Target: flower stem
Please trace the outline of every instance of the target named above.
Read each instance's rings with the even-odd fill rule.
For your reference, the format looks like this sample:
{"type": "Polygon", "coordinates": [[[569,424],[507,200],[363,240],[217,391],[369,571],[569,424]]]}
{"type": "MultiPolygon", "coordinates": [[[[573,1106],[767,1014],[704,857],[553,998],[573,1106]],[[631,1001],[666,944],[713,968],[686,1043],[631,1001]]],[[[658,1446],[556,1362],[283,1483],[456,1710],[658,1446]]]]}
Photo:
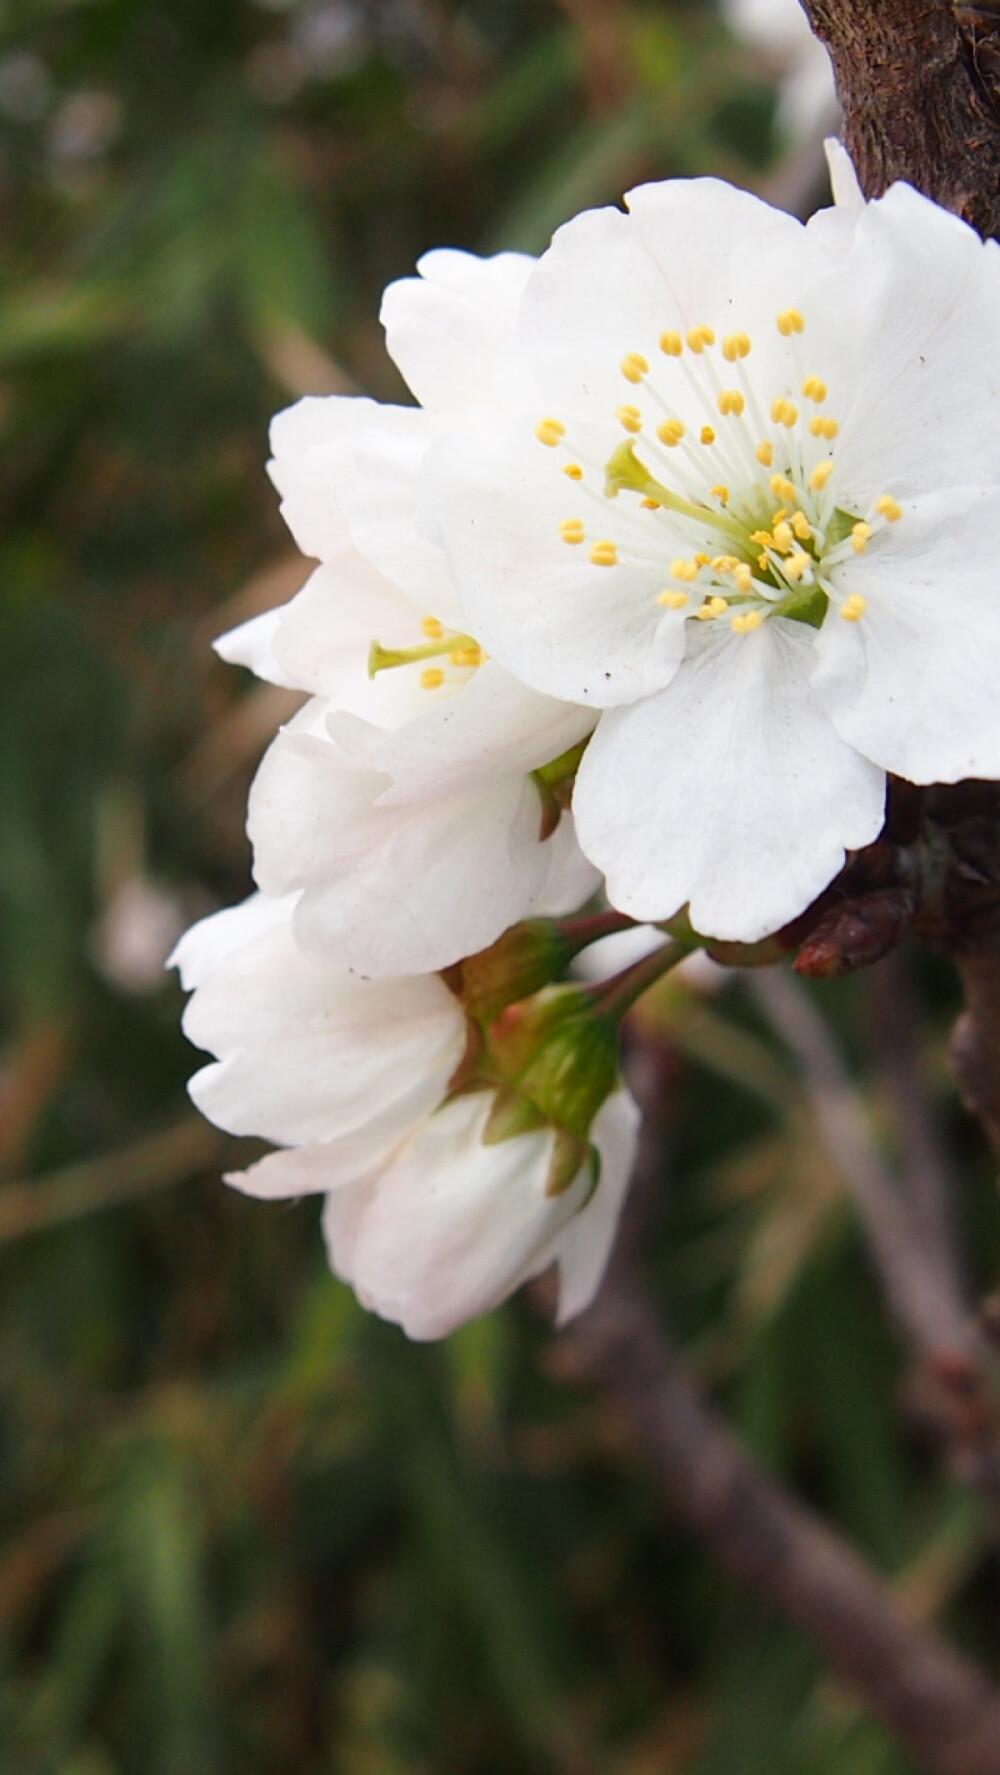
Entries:
{"type": "Polygon", "coordinates": [[[654,952],[592,990],[591,997],[595,1009],[602,1015],[615,1020],[621,1019],[644,994],[661,979],[701,946],[700,942],[684,942],[672,938],[654,952]]]}

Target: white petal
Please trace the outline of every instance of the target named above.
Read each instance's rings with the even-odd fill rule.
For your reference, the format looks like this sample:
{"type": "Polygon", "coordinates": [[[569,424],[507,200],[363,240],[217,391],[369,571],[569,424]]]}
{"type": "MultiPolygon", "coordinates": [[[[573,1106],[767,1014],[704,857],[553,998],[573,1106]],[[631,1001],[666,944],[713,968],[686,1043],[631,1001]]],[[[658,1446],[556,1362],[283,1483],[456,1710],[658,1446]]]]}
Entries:
{"type": "Polygon", "coordinates": [[[516,681],[493,660],[487,660],[457,694],[382,742],[372,754],[372,764],[392,778],[392,787],[383,798],[386,804],[450,791],[475,783],[484,783],[527,772],[557,758],[584,737],[594,725],[593,712],[545,696],[516,681]]]}
{"type": "Polygon", "coordinates": [[[345,513],[356,548],[388,578],[402,589],[423,614],[435,616],[448,625],[461,630],[466,619],[442,549],[418,528],[415,501],[417,478],[427,450],[427,436],[373,425],[357,441],[350,466],[345,467],[338,481],[338,500],[345,513]]]}
{"type": "Polygon", "coordinates": [[[528,910],[533,917],[560,917],[579,910],[603,884],[601,874],[583,853],[576,836],[575,823],[571,814],[564,811],[555,830],[545,842],[543,848],[547,865],[546,872],[528,910]]]}
{"type": "Polygon", "coordinates": [[[904,517],[873,541],[865,555],[837,570],[836,580],[845,594],[857,590],[868,602],[861,622],[843,621],[832,608],[815,643],[818,663],[812,675],[813,690],[842,738],[885,769],[917,783],[952,782],[965,777],[1000,778],[1000,610],[996,563],[1000,557],[1000,493],[993,489],[972,489],[931,496],[906,508],[904,517]]]}
{"type": "Polygon", "coordinates": [[[235,951],[276,926],[289,924],[297,896],[275,897],[255,892],[242,902],[201,919],[181,937],[165,965],[178,967],[183,988],[189,991],[201,985],[211,971],[235,951]]]}
{"type": "Polygon", "coordinates": [[[353,1281],[362,1304],[401,1325],[412,1339],[440,1338],[462,1323],[491,1309],[538,1269],[560,1228],[578,1211],[586,1186],[583,1176],[558,1198],[544,1194],[553,1136],[538,1132],[484,1147],[481,1138],[492,1100],[488,1093],[457,1099],[438,1112],[383,1174],[362,1192],[330,1195],[323,1218],[333,1269],[353,1281]]]}
{"type": "Polygon", "coordinates": [[[855,213],[861,212],[866,205],[852,160],[845,146],[836,137],[828,137],[823,144],[834,202],[837,208],[855,213]]]}
{"type": "Polygon", "coordinates": [[[596,1116],[590,1136],[602,1159],[599,1184],[587,1204],[568,1222],[558,1237],[556,1248],[559,1266],[559,1304],[557,1322],[560,1326],[590,1305],[603,1277],[632,1175],[642,1114],[631,1095],[622,1088],[606,1101],[596,1116]]]}
{"type": "Polygon", "coordinates": [[[724,938],[751,942],[771,933],[806,908],[842,865],[845,851],[874,840],[882,824],[883,774],[842,742],[812,698],[807,677],[812,661],[813,631],[801,625],[771,620],[749,635],[695,633],[690,657],[669,689],[630,709],[605,714],[581,764],[573,803],[583,850],[605,871],[611,903],[639,920],[669,917],[688,901],[694,928],[724,938]]]}
{"type": "Polygon", "coordinates": [[[334,559],[348,547],[352,539],[339,502],[338,491],[344,473],[353,468],[353,448],[365,431],[373,427],[415,438],[428,436],[428,417],[418,409],[387,406],[363,397],[307,397],[277,415],[271,425],[272,460],[268,464],[269,473],[282,498],[282,514],[301,550],[321,560],[334,559]]]}
{"type": "Polygon", "coordinates": [[[370,981],[339,973],[299,950],[286,923],[236,950],[215,967],[188,1005],[183,1026],[190,1041],[218,1055],[218,1064],[205,1068],[191,1083],[192,1097],[210,1118],[236,1134],[256,1134],[285,1144],[310,1144],[377,1128],[373,1138],[378,1154],[390,1147],[439,1101],[464,1048],[464,1019],[456,1002],[438,977],[370,981]]]}
{"type": "Polygon", "coordinates": [[[385,1153],[379,1155],[374,1165],[367,1162],[355,1163],[355,1146],[348,1136],[344,1140],[321,1145],[286,1148],[269,1154],[243,1171],[224,1175],[224,1182],[259,1200],[276,1200],[300,1198],[312,1194],[325,1194],[334,1189],[348,1189],[352,1185],[366,1182],[385,1159],[385,1153]]]}
{"type": "Polygon", "coordinates": [[[494,402],[503,395],[502,349],[512,341],[519,301],[534,261],[522,254],[506,253],[485,260],[460,251],[444,249],[426,254],[418,263],[419,278],[401,280],[386,288],[380,316],[386,329],[388,349],[422,406],[433,411],[494,402]]]}
{"type": "Polygon", "coordinates": [[[265,681],[290,689],[298,688],[293,678],[287,674],[277,658],[274,643],[283,619],[285,607],[279,606],[259,614],[220,636],[213,643],[214,651],[227,663],[243,666],[265,681]]]}

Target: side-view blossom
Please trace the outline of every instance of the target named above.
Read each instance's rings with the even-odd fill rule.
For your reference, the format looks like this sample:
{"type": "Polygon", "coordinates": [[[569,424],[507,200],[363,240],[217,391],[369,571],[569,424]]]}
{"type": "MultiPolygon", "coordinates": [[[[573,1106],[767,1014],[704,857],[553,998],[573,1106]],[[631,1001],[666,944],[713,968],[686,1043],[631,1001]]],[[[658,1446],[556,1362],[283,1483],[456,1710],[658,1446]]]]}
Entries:
{"type": "Polygon", "coordinates": [[[252,1194],[272,1196],[325,1192],[323,1223],[332,1269],[353,1286],[362,1304],[399,1325],[414,1339],[435,1339],[494,1307],[525,1282],[555,1263],[559,1269],[559,1323],[582,1311],[593,1297],[607,1263],[634,1156],[639,1111],[625,1091],[618,1091],[598,1111],[591,1135],[602,1164],[596,1189],[590,1166],[584,1163],[568,1186],[553,1194],[547,1188],[556,1135],[548,1128],[489,1143],[485,1138],[494,1100],[488,1091],[459,1096],[432,1115],[386,1164],[342,1185],[332,1173],[322,1145],[272,1155],[228,1181],[252,1194]]]}
{"type": "Polygon", "coordinates": [[[879,202],[821,213],[806,225],[714,180],[643,186],[619,209],[587,212],[560,230],[524,286],[515,357],[505,356],[513,412],[486,428],[453,429],[431,444],[420,477],[424,521],[444,543],[469,619],[491,656],[537,691],[592,708],[600,718],[580,764],[572,802],[582,849],[605,875],[611,904],[643,922],[670,918],[687,902],[694,928],[728,940],[755,941],[799,914],[882,824],[886,772],[921,783],[1000,775],[1000,607],[994,585],[1000,526],[1000,250],[910,188],[898,184],[879,202]]]}

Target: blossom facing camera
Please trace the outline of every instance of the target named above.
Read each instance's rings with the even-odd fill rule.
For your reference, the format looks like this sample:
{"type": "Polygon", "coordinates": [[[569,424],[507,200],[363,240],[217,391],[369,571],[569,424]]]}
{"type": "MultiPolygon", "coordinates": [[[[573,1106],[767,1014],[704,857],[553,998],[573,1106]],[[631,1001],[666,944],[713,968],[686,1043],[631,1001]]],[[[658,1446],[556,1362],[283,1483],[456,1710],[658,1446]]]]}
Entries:
{"type": "Polygon", "coordinates": [[[421,476],[421,497],[480,642],[508,672],[541,693],[593,709],[598,723],[581,762],[572,801],[579,839],[617,908],[642,922],[670,918],[687,902],[697,931],[752,943],[796,917],[882,824],[886,772],[920,783],[1000,776],[1000,604],[995,591],[1000,525],[1000,250],[905,185],[875,203],[822,212],[806,225],[714,180],[643,186],[619,209],[588,212],[561,229],[527,281],[521,301],[508,417],[452,430],[432,443],[421,476]]]}

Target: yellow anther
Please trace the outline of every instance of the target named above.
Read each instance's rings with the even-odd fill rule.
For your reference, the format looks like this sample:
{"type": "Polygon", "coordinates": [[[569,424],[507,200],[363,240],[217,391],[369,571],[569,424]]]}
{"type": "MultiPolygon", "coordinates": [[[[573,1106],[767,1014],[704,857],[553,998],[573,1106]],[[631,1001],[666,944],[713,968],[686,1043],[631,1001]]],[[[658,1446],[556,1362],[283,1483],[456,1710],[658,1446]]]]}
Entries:
{"type": "Polygon", "coordinates": [[[658,596],[657,602],[662,606],[671,609],[682,609],[689,603],[689,594],[678,590],[664,590],[658,596]]]}
{"type": "Polygon", "coordinates": [[[773,422],[791,429],[797,423],[799,415],[798,410],[792,401],[782,397],[780,397],[773,402],[771,410],[771,417],[773,422]]]}
{"type": "Polygon", "coordinates": [[[422,670],[420,677],[420,684],[422,689],[430,691],[440,688],[445,680],[445,671],[437,666],[422,670]]]}
{"type": "Polygon", "coordinates": [[[704,324],[699,324],[686,333],[686,342],[690,350],[694,353],[700,355],[706,347],[715,344],[715,333],[710,327],[704,324]]]}
{"type": "Polygon", "coordinates": [[[812,539],[812,528],[806,515],[800,510],[796,510],[790,520],[795,535],[801,541],[808,541],[812,539]]]}
{"type": "Polygon", "coordinates": [[[810,421],[809,428],[811,434],[815,437],[831,441],[839,434],[839,423],[831,417],[825,416],[817,416],[810,421]]]}
{"type": "Polygon", "coordinates": [[[790,554],[793,548],[793,535],[791,527],[785,520],[774,525],[773,530],[774,548],[783,554],[790,554]]]}
{"type": "Polygon", "coordinates": [[[803,579],[811,564],[810,556],[803,551],[795,551],[783,565],[782,570],[786,579],[792,583],[798,583],[803,579]]]}
{"type": "Polygon", "coordinates": [[[456,650],[449,655],[450,663],[457,667],[469,667],[478,668],[483,662],[484,655],[482,649],[477,645],[456,650]]]}
{"type": "Polygon", "coordinates": [[[714,595],[708,599],[708,607],[714,616],[718,616],[724,614],[729,608],[728,600],[722,596],[714,595]]]}
{"type": "Polygon", "coordinates": [[[596,542],[590,552],[590,560],[592,564],[603,567],[610,567],[616,565],[618,561],[618,551],[614,542],[607,540],[596,542]]]}
{"type": "Polygon", "coordinates": [[[802,393],[804,397],[818,404],[826,400],[828,393],[827,385],[818,377],[814,375],[809,375],[802,384],[802,393]]]}
{"type": "Polygon", "coordinates": [[[432,616],[426,616],[421,623],[421,630],[425,637],[432,640],[440,640],[445,632],[442,623],[436,618],[432,616]]]}
{"type": "Polygon", "coordinates": [[[657,436],[664,445],[671,448],[676,447],[681,441],[685,434],[685,427],[679,419],[670,419],[660,424],[657,428],[657,436]]]}
{"type": "Polygon", "coordinates": [[[717,612],[708,605],[710,604],[706,603],[692,613],[697,620],[704,621],[710,621],[715,619],[717,612]]]}
{"type": "Polygon", "coordinates": [[[674,357],[681,357],[683,350],[683,342],[682,335],[676,331],[665,331],[660,335],[659,344],[661,351],[666,355],[674,357]]]}
{"type": "Polygon", "coordinates": [[[779,333],[786,337],[804,332],[805,322],[803,315],[797,309],[791,308],[777,314],[777,324],[779,333]]]}
{"type": "Polygon", "coordinates": [[[661,509],[660,502],[650,497],[644,497],[640,502],[642,509],[653,510],[657,510],[661,509]]]}
{"type": "Polygon", "coordinates": [[[772,526],[777,524],[788,517],[789,513],[787,507],[782,507],[774,512],[772,519],[772,526]]]}
{"type": "Polygon", "coordinates": [[[693,558],[696,566],[702,567],[710,564],[710,557],[706,554],[697,552],[693,558]]]}
{"type": "Polygon", "coordinates": [[[585,538],[585,525],[580,519],[570,519],[563,522],[559,528],[561,537],[564,542],[575,545],[583,542],[585,538]]]}
{"type": "Polygon", "coordinates": [[[563,467],[562,472],[569,478],[575,482],[583,481],[584,473],[583,467],[576,463],[571,463],[563,467]]]}
{"type": "Polygon", "coordinates": [[[670,570],[671,577],[686,582],[693,582],[698,576],[699,567],[697,563],[683,558],[673,560],[670,570]]]}
{"type": "Polygon", "coordinates": [[[865,552],[872,534],[872,527],[865,522],[858,522],[852,527],[851,540],[853,551],[860,554],[865,552]]]}
{"type": "Polygon", "coordinates": [[[891,495],[879,496],[875,503],[875,511],[889,522],[894,523],[900,520],[903,515],[903,508],[891,495]]]}
{"type": "Polygon", "coordinates": [[[630,352],[621,360],[620,369],[622,374],[631,384],[638,384],[649,371],[649,363],[642,354],[635,352],[630,352]]]}
{"type": "Polygon", "coordinates": [[[810,486],[813,491],[821,491],[826,485],[834,470],[834,464],[832,460],[826,460],[817,464],[810,477],[810,486]]]}
{"type": "Polygon", "coordinates": [[[757,559],[758,567],[762,573],[770,567],[770,561],[768,555],[763,552],[757,559]]]}
{"type": "Polygon", "coordinates": [[[773,445],[767,441],[763,441],[758,445],[756,453],[757,459],[759,463],[768,468],[772,466],[774,457],[773,445]]]}
{"type": "Polygon", "coordinates": [[[858,622],[867,610],[867,602],[860,594],[850,594],[838,612],[845,621],[858,622]]]}
{"type": "Polygon", "coordinates": [[[750,592],[753,582],[753,573],[749,563],[739,562],[733,570],[733,578],[739,592],[745,595],[750,592]]]}
{"type": "Polygon", "coordinates": [[[722,353],[727,362],[735,362],[748,356],[752,348],[752,343],[749,336],[744,331],[726,336],[722,345],[722,353]]]}
{"type": "Polygon", "coordinates": [[[708,425],[701,427],[700,438],[700,444],[707,446],[713,445],[716,440],[716,434],[713,428],[708,425]]]}
{"type": "Polygon", "coordinates": [[[636,407],[631,405],[625,405],[616,410],[616,417],[625,430],[633,434],[640,432],[642,427],[642,415],[636,407]]]}
{"type": "Polygon", "coordinates": [[[724,485],[720,484],[711,488],[711,494],[720,501],[720,503],[727,506],[730,496],[730,490],[724,485]]]}
{"type": "Polygon", "coordinates": [[[775,474],[770,477],[769,484],[772,492],[776,497],[781,498],[793,506],[797,501],[797,491],[794,485],[785,477],[779,474],[775,474]]]}
{"type": "Polygon", "coordinates": [[[761,610],[751,610],[744,612],[738,613],[732,617],[731,626],[736,633],[745,634],[753,631],[760,627],[764,619],[761,610]]]}
{"type": "Polygon", "coordinates": [[[731,573],[740,563],[737,557],[729,555],[720,555],[712,560],[711,564],[715,572],[721,574],[731,573]]]}
{"type": "Polygon", "coordinates": [[[773,536],[769,531],[759,530],[751,534],[750,539],[752,543],[765,548],[769,548],[773,546],[773,536]]]}
{"type": "Polygon", "coordinates": [[[741,416],[745,409],[746,404],[744,395],[739,390],[723,389],[717,397],[717,403],[720,413],[724,416],[741,416]]]}
{"type": "Polygon", "coordinates": [[[535,434],[539,441],[550,447],[555,447],[565,435],[565,426],[557,419],[551,417],[543,419],[536,425],[535,434]]]}

